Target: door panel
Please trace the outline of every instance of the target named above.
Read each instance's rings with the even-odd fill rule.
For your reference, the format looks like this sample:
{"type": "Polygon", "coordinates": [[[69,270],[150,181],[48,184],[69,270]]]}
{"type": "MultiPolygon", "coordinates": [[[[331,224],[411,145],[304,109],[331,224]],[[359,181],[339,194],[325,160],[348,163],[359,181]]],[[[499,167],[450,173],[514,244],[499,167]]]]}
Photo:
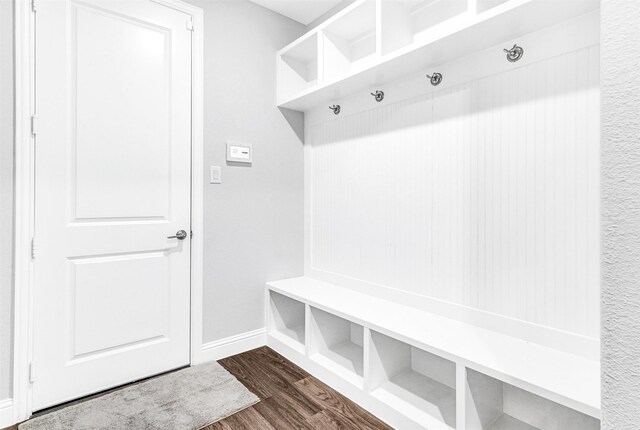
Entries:
{"type": "Polygon", "coordinates": [[[77,90],[71,103],[76,122],[75,149],[76,178],[75,219],[83,219],[167,217],[169,200],[168,190],[169,174],[168,166],[170,150],[169,127],[171,76],[170,32],[165,28],[154,26],[119,15],[85,7],[79,7],[75,9],[77,24],[71,42],[77,90]],[[92,37],[97,33],[103,36],[99,38],[92,37]]]}
{"type": "Polygon", "coordinates": [[[39,129],[36,138],[36,241],[34,313],[34,361],[37,376],[32,389],[35,410],[189,364],[190,237],[182,241],[167,238],[181,229],[190,231],[191,59],[191,38],[186,15],[147,0],[99,1],[39,0],[37,14],[36,101],[39,129]]]}

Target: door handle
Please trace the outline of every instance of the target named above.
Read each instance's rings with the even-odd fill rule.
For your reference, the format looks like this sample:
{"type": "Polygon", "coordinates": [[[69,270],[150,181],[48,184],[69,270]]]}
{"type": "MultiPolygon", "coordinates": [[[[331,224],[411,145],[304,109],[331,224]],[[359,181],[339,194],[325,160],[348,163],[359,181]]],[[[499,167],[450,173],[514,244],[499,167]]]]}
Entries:
{"type": "Polygon", "coordinates": [[[176,238],[180,240],[184,240],[187,236],[187,234],[185,230],[180,230],[173,236],[168,236],[167,238],[171,239],[176,238]]]}

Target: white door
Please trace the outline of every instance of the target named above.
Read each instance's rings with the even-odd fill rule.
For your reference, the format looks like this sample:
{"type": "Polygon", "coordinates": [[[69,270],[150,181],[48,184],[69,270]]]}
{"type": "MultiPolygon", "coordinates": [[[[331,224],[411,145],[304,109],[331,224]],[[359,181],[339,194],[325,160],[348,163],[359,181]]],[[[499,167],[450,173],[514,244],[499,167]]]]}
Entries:
{"type": "Polygon", "coordinates": [[[37,0],[36,95],[37,125],[36,144],[36,181],[33,406],[36,410],[188,364],[190,323],[190,194],[191,101],[191,38],[187,15],[148,0],[37,0]],[[180,230],[188,232],[185,239],[168,238],[180,230]]]}

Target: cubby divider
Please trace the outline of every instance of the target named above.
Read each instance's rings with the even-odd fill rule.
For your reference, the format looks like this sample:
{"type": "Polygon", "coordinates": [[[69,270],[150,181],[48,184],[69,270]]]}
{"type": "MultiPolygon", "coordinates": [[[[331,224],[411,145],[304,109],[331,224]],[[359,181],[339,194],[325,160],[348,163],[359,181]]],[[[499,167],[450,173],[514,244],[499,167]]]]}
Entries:
{"type": "Polygon", "coordinates": [[[275,292],[271,291],[270,296],[269,334],[277,338],[291,347],[304,354],[305,344],[305,304],[275,292]]]}
{"type": "Polygon", "coordinates": [[[456,17],[461,17],[468,9],[468,0],[383,0],[381,5],[382,9],[381,17],[382,45],[382,54],[384,55],[405,46],[428,39],[431,33],[441,25],[456,17]]]}
{"type": "Polygon", "coordinates": [[[338,19],[328,25],[322,30],[323,40],[324,74],[325,80],[329,81],[337,78],[360,67],[365,67],[368,62],[376,58],[377,51],[376,0],[366,0],[338,19]]]}
{"type": "Polygon", "coordinates": [[[279,95],[285,98],[303,91],[316,85],[319,81],[319,66],[318,37],[318,33],[312,33],[307,37],[299,41],[284,52],[279,55],[279,75],[278,87],[279,95]]]}
{"type": "Polygon", "coordinates": [[[599,420],[491,377],[467,368],[466,407],[466,430],[600,430],[599,420]]]}
{"type": "Polygon", "coordinates": [[[455,363],[380,333],[371,331],[370,364],[370,378],[369,387],[373,396],[398,410],[416,422],[422,423],[428,428],[456,429],[456,367],[455,363]]]}
{"type": "Polygon", "coordinates": [[[311,338],[309,346],[309,355],[313,360],[339,374],[354,385],[363,387],[364,363],[364,350],[363,346],[364,336],[364,327],[336,315],[311,307],[311,338]]]}

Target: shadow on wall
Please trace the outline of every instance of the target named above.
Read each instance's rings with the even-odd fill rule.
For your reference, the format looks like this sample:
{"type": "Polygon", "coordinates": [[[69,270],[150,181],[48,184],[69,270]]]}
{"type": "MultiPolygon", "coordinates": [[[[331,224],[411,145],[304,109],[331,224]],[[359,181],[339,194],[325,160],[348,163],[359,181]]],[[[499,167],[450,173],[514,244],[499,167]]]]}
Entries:
{"type": "Polygon", "coordinates": [[[293,110],[285,108],[279,107],[281,113],[297,136],[301,143],[304,143],[304,114],[300,112],[293,110]]]}

